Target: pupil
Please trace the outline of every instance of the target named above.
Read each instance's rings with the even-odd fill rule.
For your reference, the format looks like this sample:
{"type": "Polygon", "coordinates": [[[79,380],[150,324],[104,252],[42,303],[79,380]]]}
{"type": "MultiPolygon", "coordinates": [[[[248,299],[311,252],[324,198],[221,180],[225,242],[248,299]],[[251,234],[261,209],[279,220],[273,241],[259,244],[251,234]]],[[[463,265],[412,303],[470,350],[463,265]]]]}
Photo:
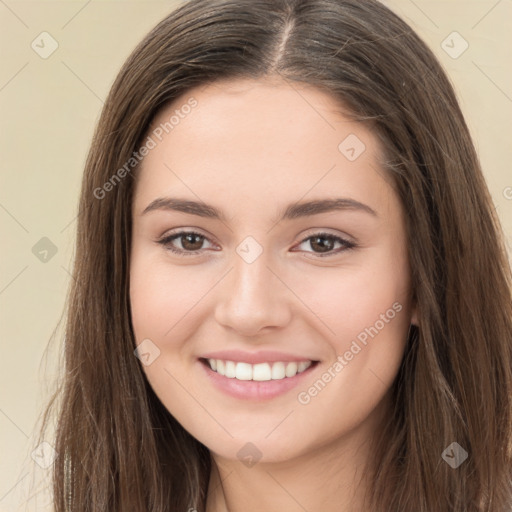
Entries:
{"type": "Polygon", "coordinates": [[[189,243],[193,245],[194,245],[194,239],[196,239],[196,244],[199,243],[199,247],[187,247],[192,250],[200,248],[201,244],[201,237],[198,235],[193,234],[189,234],[184,236],[185,238],[185,244],[182,245],[186,248],[189,243]]]}
{"type": "Polygon", "coordinates": [[[311,242],[312,246],[317,243],[320,248],[320,252],[328,252],[326,251],[332,249],[332,245],[333,241],[329,239],[330,240],[326,243],[321,243],[320,241],[324,240],[322,241],[329,240],[325,237],[314,237],[311,242]]]}

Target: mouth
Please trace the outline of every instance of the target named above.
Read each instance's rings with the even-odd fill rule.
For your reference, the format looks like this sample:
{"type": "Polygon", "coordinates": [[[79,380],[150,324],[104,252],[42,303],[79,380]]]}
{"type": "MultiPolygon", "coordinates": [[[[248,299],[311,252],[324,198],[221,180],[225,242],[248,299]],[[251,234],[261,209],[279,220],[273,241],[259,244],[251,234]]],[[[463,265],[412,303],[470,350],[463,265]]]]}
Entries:
{"type": "Polygon", "coordinates": [[[313,360],[281,361],[272,361],[258,362],[254,364],[244,361],[235,361],[227,359],[207,358],[199,358],[199,362],[209,381],[216,389],[229,396],[241,400],[247,400],[259,402],[271,399],[285,394],[303,382],[320,362],[313,360]]]}
{"type": "Polygon", "coordinates": [[[260,382],[267,381],[280,380],[294,377],[298,374],[302,373],[318,362],[310,360],[284,362],[286,361],[266,362],[252,364],[245,362],[237,362],[228,360],[214,359],[209,359],[201,359],[201,361],[213,371],[222,376],[242,381],[255,381],[260,382]]]}

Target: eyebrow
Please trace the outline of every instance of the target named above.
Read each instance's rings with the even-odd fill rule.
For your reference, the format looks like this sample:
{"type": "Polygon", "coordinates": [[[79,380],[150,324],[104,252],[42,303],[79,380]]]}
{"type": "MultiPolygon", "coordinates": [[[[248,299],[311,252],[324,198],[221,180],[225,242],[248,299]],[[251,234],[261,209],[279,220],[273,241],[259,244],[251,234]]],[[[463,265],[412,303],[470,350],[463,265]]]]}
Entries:
{"type": "MultiPolygon", "coordinates": [[[[377,212],[369,206],[353,199],[347,198],[336,198],[332,199],[325,199],[306,201],[293,203],[287,206],[279,221],[296,219],[334,211],[358,211],[378,217],[377,212]]],[[[144,209],[141,215],[157,210],[166,210],[177,211],[202,217],[220,220],[226,223],[226,217],[222,212],[213,206],[205,203],[186,199],[167,197],[162,197],[154,200],[144,209]]]]}

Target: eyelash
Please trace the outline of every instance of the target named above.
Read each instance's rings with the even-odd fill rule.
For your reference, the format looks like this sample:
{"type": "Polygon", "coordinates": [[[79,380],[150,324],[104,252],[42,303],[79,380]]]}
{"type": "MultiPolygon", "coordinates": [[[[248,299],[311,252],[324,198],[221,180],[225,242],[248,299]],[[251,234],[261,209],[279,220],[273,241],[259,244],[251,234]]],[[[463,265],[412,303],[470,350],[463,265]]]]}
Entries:
{"type": "MultiPolygon", "coordinates": [[[[193,235],[198,236],[204,240],[208,240],[208,238],[200,233],[193,231],[181,231],[165,237],[157,241],[157,243],[161,244],[168,250],[176,254],[181,257],[193,256],[201,253],[201,250],[192,251],[188,251],[174,248],[171,244],[171,242],[185,235],[193,235]]],[[[323,253],[312,253],[319,257],[326,257],[333,256],[345,251],[356,248],[356,244],[333,234],[322,232],[315,233],[303,239],[299,244],[299,245],[311,239],[318,238],[324,238],[332,240],[335,242],[340,242],[345,248],[336,250],[338,251],[321,254],[323,253]]]]}

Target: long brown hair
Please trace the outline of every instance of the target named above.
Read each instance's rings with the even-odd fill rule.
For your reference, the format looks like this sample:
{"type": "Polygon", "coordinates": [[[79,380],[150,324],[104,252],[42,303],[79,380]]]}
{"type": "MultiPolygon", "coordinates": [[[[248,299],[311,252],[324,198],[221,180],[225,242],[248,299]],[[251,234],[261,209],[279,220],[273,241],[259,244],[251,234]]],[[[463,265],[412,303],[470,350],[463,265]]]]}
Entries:
{"type": "Polygon", "coordinates": [[[405,22],[376,0],[190,0],[159,23],[135,49],[118,74],[102,111],[85,167],[79,208],[75,265],[69,295],[64,351],[65,365],[60,388],[47,407],[43,425],[58,404],[55,445],[58,456],[52,469],[55,512],[186,511],[191,506],[203,511],[211,463],[208,450],[183,429],[155,396],[134,353],[135,343],[130,319],[129,280],[132,199],[136,167],[126,166],[142,143],[155,113],[196,86],[230,78],[277,76],[289,82],[309,84],[331,94],[357,120],[370,126],[386,150],[381,165],[388,173],[404,207],[414,296],[419,312],[419,326],[411,329],[403,362],[393,387],[394,408],[375,446],[372,478],[368,498],[373,510],[396,512],[506,512],[512,504],[512,280],[502,234],[467,127],[450,82],[431,51],[405,22]],[[441,455],[455,441],[469,454],[467,460],[454,470],[441,455]]]}

